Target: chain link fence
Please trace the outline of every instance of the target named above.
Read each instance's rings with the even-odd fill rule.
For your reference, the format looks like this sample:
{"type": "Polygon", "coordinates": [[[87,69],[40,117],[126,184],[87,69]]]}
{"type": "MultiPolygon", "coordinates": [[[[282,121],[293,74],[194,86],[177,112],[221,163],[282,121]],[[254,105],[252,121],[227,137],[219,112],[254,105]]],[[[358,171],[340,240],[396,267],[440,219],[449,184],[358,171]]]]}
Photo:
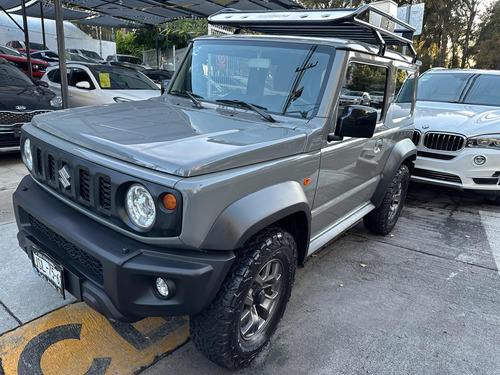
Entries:
{"type": "Polygon", "coordinates": [[[172,48],[174,49],[162,50],[157,51],[159,56],[157,60],[157,54],[155,49],[147,50],[143,50],[143,60],[145,64],[153,68],[166,69],[164,70],[175,71],[178,67],[182,59],[187,48],[178,49],[172,48]],[[160,63],[158,66],[158,59],[160,63]]]}

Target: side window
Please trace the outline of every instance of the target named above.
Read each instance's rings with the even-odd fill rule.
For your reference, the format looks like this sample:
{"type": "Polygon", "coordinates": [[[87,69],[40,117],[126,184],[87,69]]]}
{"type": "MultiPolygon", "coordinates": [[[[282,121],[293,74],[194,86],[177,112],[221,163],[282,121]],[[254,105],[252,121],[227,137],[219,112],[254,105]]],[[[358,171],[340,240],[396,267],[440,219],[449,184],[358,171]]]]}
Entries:
{"type": "Polygon", "coordinates": [[[59,69],[55,69],[46,74],[48,78],[48,79],[53,82],[56,83],[60,83],[60,71],[59,69]]]}
{"type": "MultiPolygon", "coordinates": [[[[48,73],[48,77],[50,81],[60,84],[61,80],[61,78],[60,69],[55,69],[48,73]]],[[[68,81],[69,79],[69,75],[70,71],[71,70],[67,69],[68,81]]]]}
{"type": "Polygon", "coordinates": [[[396,85],[394,106],[395,114],[395,118],[408,116],[410,114],[414,95],[415,79],[415,74],[413,71],[398,69],[396,76],[396,85]]]}
{"type": "Polygon", "coordinates": [[[386,96],[387,68],[361,63],[354,62],[349,65],[340,96],[339,103],[339,115],[341,114],[345,106],[352,105],[360,105],[375,108],[378,114],[378,121],[383,117],[384,104],[386,96]]]}
{"type": "Polygon", "coordinates": [[[90,89],[94,89],[95,87],[92,82],[92,81],[86,71],[80,68],[73,68],[70,80],[69,81],[69,85],[71,86],[75,86],[79,82],[85,81],[89,83],[90,85],[90,89]]]}

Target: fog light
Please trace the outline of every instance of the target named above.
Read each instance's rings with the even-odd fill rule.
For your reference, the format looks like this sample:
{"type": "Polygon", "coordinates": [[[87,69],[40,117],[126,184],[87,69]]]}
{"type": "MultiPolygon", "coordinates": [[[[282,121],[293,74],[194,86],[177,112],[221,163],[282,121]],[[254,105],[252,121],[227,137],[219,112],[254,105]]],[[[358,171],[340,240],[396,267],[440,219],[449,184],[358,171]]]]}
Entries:
{"type": "Polygon", "coordinates": [[[473,160],[474,164],[478,165],[479,166],[484,165],[486,161],[486,157],[482,155],[476,155],[473,160]]]}
{"type": "Polygon", "coordinates": [[[159,295],[165,298],[167,298],[170,296],[171,292],[168,284],[169,284],[167,280],[164,279],[159,277],[160,278],[157,278],[155,283],[156,285],[157,293],[158,291],[159,295]]]}

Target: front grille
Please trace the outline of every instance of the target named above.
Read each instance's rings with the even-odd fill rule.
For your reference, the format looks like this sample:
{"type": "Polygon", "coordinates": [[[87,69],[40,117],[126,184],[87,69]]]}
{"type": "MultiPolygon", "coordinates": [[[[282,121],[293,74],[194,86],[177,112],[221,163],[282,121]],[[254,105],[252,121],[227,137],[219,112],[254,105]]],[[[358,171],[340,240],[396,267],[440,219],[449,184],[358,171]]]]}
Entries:
{"type": "Polygon", "coordinates": [[[1,132],[0,135],[0,147],[11,147],[20,146],[20,138],[15,136],[13,132],[1,132]]]}
{"type": "Polygon", "coordinates": [[[90,175],[88,171],[81,169],[80,172],[80,195],[81,199],[87,202],[90,202],[90,175]]]}
{"type": "Polygon", "coordinates": [[[50,181],[55,183],[55,169],[56,171],[55,159],[53,155],[49,154],[48,157],[48,177],[50,181]]]}
{"type": "Polygon", "coordinates": [[[414,177],[415,176],[432,179],[436,180],[443,181],[458,183],[462,183],[462,182],[459,176],[451,174],[446,173],[415,168],[413,172],[414,177]]]}
{"type": "Polygon", "coordinates": [[[100,206],[103,210],[108,211],[111,209],[111,183],[109,179],[107,178],[100,177],[99,180],[99,192],[100,206]]]}
{"type": "Polygon", "coordinates": [[[466,138],[462,135],[458,135],[445,133],[426,133],[424,139],[424,146],[429,149],[439,150],[446,151],[456,151],[460,150],[465,147],[466,142],[466,138]]]}
{"type": "Polygon", "coordinates": [[[422,151],[418,151],[417,154],[417,156],[429,158],[431,158],[443,160],[451,160],[455,158],[457,156],[453,155],[441,154],[428,152],[422,151]]]}
{"type": "Polygon", "coordinates": [[[29,214],[29,219],[30,223],[34,229],[54,245],[58,247],[62,252],[71,258],[92,274],[97,281],[102,284],[103,280],[103,267],[101,261],[73,244],[62,237],[35,218],[29,214]]]}
{"type": "Polygon", "coordinates": [[[49,110],[38,110],[40,111],[23,112],[0,111],[0,124],[5,125],[22,124],[30,122],[35,115],[50,112],[49,110]]]}
{"type": "Polygon", "coordinates": [[[421,132],[417,130],[416,129],[413,133],[412,140],[416,147],[417,146],[418,146],[420,142],[421,138],[421,132]]]}
{"type": "Polygon", "coordinates": [[[499,179],[497,178],[473,178],[473,180],[475,184],[488,185],[496,185],[499,183],[499,179]]]}

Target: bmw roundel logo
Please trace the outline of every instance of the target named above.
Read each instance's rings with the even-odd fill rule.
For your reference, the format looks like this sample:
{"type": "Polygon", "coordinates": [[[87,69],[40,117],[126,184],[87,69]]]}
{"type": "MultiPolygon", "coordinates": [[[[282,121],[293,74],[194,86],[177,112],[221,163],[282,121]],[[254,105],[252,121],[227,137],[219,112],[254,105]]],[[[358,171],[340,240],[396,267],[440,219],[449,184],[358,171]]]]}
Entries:
{"type": "Polygon", "coordinates": [[[429,127],[429,125],[423,125],[422,128],[424,129],[428,129],[429,127]]]}

